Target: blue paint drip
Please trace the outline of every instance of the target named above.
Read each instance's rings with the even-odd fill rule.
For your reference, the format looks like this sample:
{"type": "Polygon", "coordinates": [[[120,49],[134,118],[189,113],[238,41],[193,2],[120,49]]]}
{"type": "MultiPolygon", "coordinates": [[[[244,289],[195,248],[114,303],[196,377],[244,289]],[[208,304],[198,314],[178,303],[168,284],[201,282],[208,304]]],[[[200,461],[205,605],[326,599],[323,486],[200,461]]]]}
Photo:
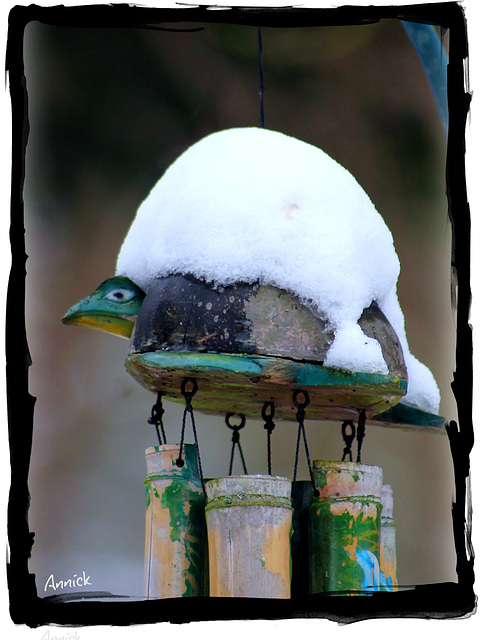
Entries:
{"type": "Polygon", "coordinates": [[[381,570],[380,575],[380,582],[381,590],[384,591],[392,592],[394,591],[393,586],[393,581],[391,575],[387,580],[385,574],[381,570]]]}
{"type": "Polygon", "coordinates": [[[357,561],[363,570],[364,574],[362,589],[365,591],[379,591],[381,582],[379,561],[376,555],[372,552],[366,549],[364,549],[355,553],[357,561]]]}
{"type": "Polygon", "coordinates": [[[403,26],[409,37],[419,57],[431,86],[434,97],[437,104],[446,135],[447,135],[448,129],[447,75],[448,57],[440,39],[433,25],[402,21],[403,26]]]}

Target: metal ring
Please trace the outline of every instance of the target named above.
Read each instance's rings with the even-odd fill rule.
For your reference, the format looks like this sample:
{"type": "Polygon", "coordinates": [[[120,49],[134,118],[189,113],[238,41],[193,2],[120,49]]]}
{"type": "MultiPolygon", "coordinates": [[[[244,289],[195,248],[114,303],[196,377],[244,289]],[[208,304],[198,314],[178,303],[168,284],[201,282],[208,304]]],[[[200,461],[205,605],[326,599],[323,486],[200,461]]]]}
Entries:
{"type": "Polygon", "coordinates": [[[263,406],[261,414],[263,419],[267,422],[272,420],[275,414],[275,407],[274,403],[272,401],[268,402],[265,402],[263,406]],[[270,409],[270,413],[267,412],[268,407],[270,409]]]}
{"type": "Polygon", "coordinates": [[[342,425],[342,435],[344,440],[346,444],[348,444],[352,443],[355,437],[355,427],[352,421],[345,421],[342,425]],[[350,434],[347,433],[346,428],[349,426],[351,430],[350,434]]]}
{"type": "Polygon", "coordinates": [[[196,378],[186,378],[182,381],[181,388],[181,392],[184,397],[191,399],[196,393],[198,389],[198,384],[196,378]],[[186,385],[190,383],[192,386],[192,391],[187,391],[186,389],[186,385]]]}
{"type": "Polygon", "coordinates": [[[245,425],[246,420],[245,415],[230,412],[226,414],[226,416],[225,421],[227,426],[231,429],[236,430],[242,429],[245,425]],[[241,418],[241,422],[240,425],[231,425],[230,422],[230,418],[236,415],[241,418]]]}
{"type": "Polygon", "coordinates": [[[310,401],[309,395],[306,391],[300,390],[295,390],[293,394],[293,402],[296,408],[299,409],[304,409],[309,405],[310,401]],[[301,393],[304,397],[304,403],[299,402],[298,397],[301,393]]]}

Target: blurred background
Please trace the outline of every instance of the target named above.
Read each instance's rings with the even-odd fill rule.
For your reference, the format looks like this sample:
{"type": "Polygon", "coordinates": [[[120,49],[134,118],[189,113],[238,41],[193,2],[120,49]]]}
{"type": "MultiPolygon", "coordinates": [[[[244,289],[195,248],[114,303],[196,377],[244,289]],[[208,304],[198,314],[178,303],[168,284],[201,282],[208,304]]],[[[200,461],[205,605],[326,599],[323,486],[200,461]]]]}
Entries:
{"type": "MultiPolygon", "coordinates": [[[[155,429],[147,423],[155,396],[137,385],[123,369],[129,342],[105,334],[62,325],[61,318],[68,308],[114,274],[117,254],[138,207],[171,162],[190,145],[209,133],[226,128],[259,125],[257,28],[233,24],[179,23],[161,26],[185,31],[147,30],[138,28],[62,27],[33,22],[27,26],[24,46],[30,130],[24,193],[27,261],[26,325],[31,358],[30,393],[37,397],[29,485],[31,494],[30,529],[36,533],[29,570],[36,575],[39,596],[54,594],[44,585],[52,573],[57,581],[87,572],[93,590],[142,597],[145,505],[144,495],[145,449],[156,443],[155,429]]],[[[383,20],[379,23],[340,27],[263,28],[265,126],[319,146],[352,173],[371,198],[392,232],[401,267],[398,291],[412,353],[432,370],[441,391],[441,416],[458,419],[451,389],[456,335],[455,315],[451,305],[451,235],[445,183],[446,140],[441,120],[421,64],[399,20],[383,20]]],[[[369,426],[363,448],[363,462],[383,467],[385,481],[393,486],[400,584],[406,585],[456,581],[451,511],[454,489],[452,461],[447,436],[369,426]]],[[[232,433],[221,418],[196,414],[205,477],[228,473],[232,433]]],[[[339,423],[306,422],[311,459],[341,459],[344,445],[339,423]]],[[[273,473],[292,477],[297,429],[295,423],[278,423],[273,434],[273,473]]],[[[265,433],[262,420],[248,421],[241,438],[249,473],[267,473],[265,433]]],[[[166,401],[165,426],[170,442],[179,438],[183,408],[166,401]]],[[[307,479],[308,471],[301,451],[298,479],[307,479]]]]}

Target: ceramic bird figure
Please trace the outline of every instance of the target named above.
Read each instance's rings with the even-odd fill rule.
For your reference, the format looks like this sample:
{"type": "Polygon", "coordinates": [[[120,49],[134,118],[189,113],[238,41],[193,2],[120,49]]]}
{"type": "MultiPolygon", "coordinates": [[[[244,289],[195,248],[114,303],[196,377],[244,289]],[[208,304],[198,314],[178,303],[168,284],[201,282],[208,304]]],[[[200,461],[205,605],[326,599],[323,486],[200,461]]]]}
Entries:
{"type": "Polygon", "coordinates": [[[375,302],[391,324],[401,343],[408,372],[409,386],[405,401],[435,413],[439,404],[439,391],[431,372],[411,354],[405,333],[404,318],[397,296],[397,282],[400,266],[390,231],[366,193],[349,172],[319,148],[278,132],[250,127],[231,129],[210,134],[187,149],[166,171],[140,206],[119,252],[115,275],[125,279],[105,281],[94,294],[71,309],[63,321],[67,323],[88,326],[129,338],[143,298],[157,281],[172,274],[188,275],[220,288],[240,283],[274,286],[295,295],[325,320],[334,337],[324,359],[324,366],[335,369],[386,375],[389,371],[379,342],[362,331],[358,322],[364,310],[375,302]]]}
{"type": "Polygon", "coordinates": [[[137,316],[146,294],[133,282],[128,278],[121,276],[117,276],[104,281],[96,291],[71,307],[61,320],[66,325],[84,326],[122,337],[126,339],[130,339],[137,316]]]}

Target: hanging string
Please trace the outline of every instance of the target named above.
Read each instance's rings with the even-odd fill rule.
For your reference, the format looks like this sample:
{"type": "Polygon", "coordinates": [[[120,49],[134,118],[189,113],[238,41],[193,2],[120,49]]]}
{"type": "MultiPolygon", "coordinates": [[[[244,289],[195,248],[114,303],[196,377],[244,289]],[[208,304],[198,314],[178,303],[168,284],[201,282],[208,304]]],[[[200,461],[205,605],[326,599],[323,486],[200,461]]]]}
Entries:
{"type": "Polygon", "coordinates": [[[264,129],[264,88],[263,65],[263,59],[262,36],[262,32],[261,27],[258,27],[258,46],[259,68],[259,84],[260,106],[260,127],[264,129]]]}
{"type": "Polygon", "coordinates": [[[267,450],[268,472],[269,475],[272,475],[271,450],[271,434],[275,427],[275,424],[273,420],[275,413],[275,407],[273,402],[265,402],[262,409],[262,417],[265,422],[264,427],[267,431],[267,450]]]}
{"type": "Polygon", "coordinates": [[[293,394],[293,401],[294,405],[298,410],[296,415],[296,419],[299,424],[296,448],[295,463],[293,477],[293,484],[296,480],[298,463],[300,439],[302,433],[308,467],[311,482],[313,489],[314,496],[318,496],[319,492],[316,487],[315,480],[312,469],[304,424],[305,414],[305,410],[310,402],[309,394],[305,391],[297,390],[293,394]],[[304,402],[299,401],[299,397],[302,393],[304,397],[304,402]]]}
{"type": "Polygon", "coordinates": [[[187,413],[190,415],[191,422],[195,443],[199,468],[199,472],[204,495],[206,495],[200,453],[193,409],[192,404],[192,400],[198,389],[198,385],[195,378],[185,378],[181,385],[181,393],[185,401],[185,407],[183,415],[179,456],[176,462],[177,467],[183,467],[185,463],[182,456],[183,452],[185,430],[187,413]],[[192,389],[188,391],[187,386],[188,384],[192,385],[192,389]]]}
{"type": "Polygon", "coordinates": [[[342,461],[346,460],[346,456],[349,456],[349,461],[352,462],[352,452],[351,448],[355,437],[355,427],[353,421],[345,421],[342,425],[342,435],[345,445],[346,445],[343,451],[342,461]],[[347,428],[350,427],[350,433],[347,433],[347,428]]]}
{"type": "Polygon", "coordinates": [[[365,434],[366,414],[366,410],[361,410],[359,414],[357,433],[357,458],[356,462],[361,463],[361,450],[365,434]]]}
{"type": "Polygon", "coordinates": [[[158,445],[167,444],[167,440],[163,423],[163,416],[165,412],[163,407],[162,400],[162,393],[158,391],[157,398],[157,402],[153,406],[151,412],[151,417],[148,419],[148,423],[155,426],[159,443],[158,445]],[[162,438],[159,430],[159,425],[162,432],[162,438]]]}
{"type": "Polygon", "coordinates": [[[240,431],[245,425],[246,420],[244,415],[240,414],[237,414],[240,417],[241,421],[239,425],[234,425],[230,423],[230,419],[236,414],[232,413],[227,413],[226,416],[225,421],[228,427],[233,430],[232,441],[232,446],[230,462],[229,469],[229,476],[231,476],[233,468],[234,457],[236,446],[238,447],[242,462],[245,476],[248,474],[244,457],[240,441],[240,431]]]}

